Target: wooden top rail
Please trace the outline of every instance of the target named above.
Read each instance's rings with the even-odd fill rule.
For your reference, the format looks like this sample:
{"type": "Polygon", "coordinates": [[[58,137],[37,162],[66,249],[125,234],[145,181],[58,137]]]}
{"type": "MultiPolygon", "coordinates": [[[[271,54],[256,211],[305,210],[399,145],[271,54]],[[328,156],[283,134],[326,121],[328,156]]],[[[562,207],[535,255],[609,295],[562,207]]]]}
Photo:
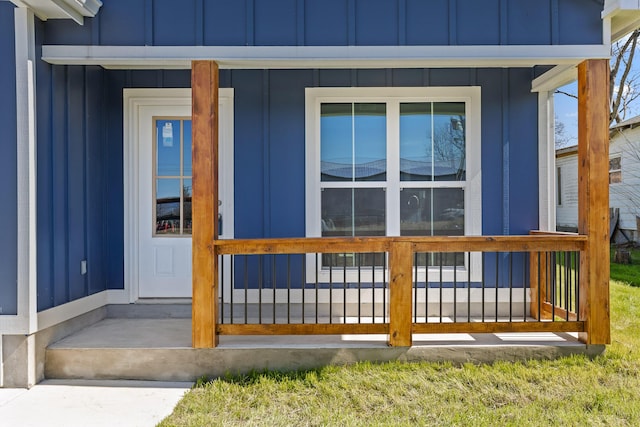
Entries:
{"type": "Polygon", "coordinates": [[[585,249],[586,236],[578,235],[565,235],[561,234],[541,235],[502,236],[444,236],[422,237],[363,237],[287,238],[259,239],[215,240],[213,244],[218,254],[244,254],[248,255],[269,254],[337,253],[350,252],[360,253],[387,252],[393,244],[405,242],[411,243],[413,252],[527,252],[550,251],[580,251],[585,249]]]}
{"type": "Polygon", "coordinates": [[[569,232],[549,231],[531,230],[533,231],[529,231],[530,235],[537,235],[556,236],[579,236],[579,234],[577,233],[569,232]]]}

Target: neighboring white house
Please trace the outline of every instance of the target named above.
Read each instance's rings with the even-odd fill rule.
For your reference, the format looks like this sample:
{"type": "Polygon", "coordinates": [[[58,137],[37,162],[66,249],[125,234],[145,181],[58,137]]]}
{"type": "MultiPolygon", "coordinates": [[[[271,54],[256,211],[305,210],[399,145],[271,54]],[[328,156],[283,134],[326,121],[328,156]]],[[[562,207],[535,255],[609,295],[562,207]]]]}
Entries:
{"type": "MultiPolygon", "coordinates": [[[[615,237],[618,242],[629,240],[640,241],[637,217],[640,217],[640,115],[610,127],[609,169],[610,195],[610,208],[619,209],[619,222],[618,227],[620,231],[615,237]]],[[[556,150],[556,223],[558,231],[576,231],[578,218],[578,195],[577,146],[573,146],[556,150]]]]}

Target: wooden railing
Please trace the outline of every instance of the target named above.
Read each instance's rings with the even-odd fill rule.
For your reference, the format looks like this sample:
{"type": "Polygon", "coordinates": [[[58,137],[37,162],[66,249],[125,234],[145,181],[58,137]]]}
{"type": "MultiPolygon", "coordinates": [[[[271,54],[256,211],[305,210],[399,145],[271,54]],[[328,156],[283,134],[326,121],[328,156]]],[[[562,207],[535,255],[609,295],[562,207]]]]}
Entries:
{"type": "Polygon", "coordinates": [[[216,240],[213,246],[217,266],[219,303],[215,305],[214,343],[219,335],[388,334],[391,346],[411,346],[413,333],[574,332],[585,332],[586,311],[580,307],[579,258],[585,248],[586,236],[562,234],[534,234],[526,236],[383,237],[216,240]],[[375,254],[382,264],[363,267],[360,254],[375,254]],[[361,280],[361,271],[372,269],[371,279],[361,280]],[[291,315],[294,304],[301,305],[302,315],[291,315]],[[360,313],[366,299],[368,306],[366,316],[360,313]],[[357,306],[357,316],[350,306],[350,302],[357,306]],[[333,266],[331,259],[341,260],[333,266]],[[279,314],[285,307],[286,314],[279,314]],[[292,262],[299,263],[294,269],[292,262]]]}

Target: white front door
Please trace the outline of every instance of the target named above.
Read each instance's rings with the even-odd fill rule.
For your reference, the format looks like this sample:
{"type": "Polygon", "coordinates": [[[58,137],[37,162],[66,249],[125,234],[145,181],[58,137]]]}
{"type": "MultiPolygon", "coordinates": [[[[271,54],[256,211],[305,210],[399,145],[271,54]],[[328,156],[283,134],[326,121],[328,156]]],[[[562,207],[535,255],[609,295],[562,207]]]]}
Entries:
{"type": "MultiPolygon", "coordinates": [[[[191,94],[188,98],[176,97],[161,98],[159,102],[138,106],[137,129],[137,185],[137,243],[132,246],[137,249],[137,280],[138,298],[190,298],[192,294],[191,199],[192,178],[191,161],[191,94]]],[[[222,90],[220,98],[219,131],[219,205],[221,238],[233,238],[233,89],[222,90]]]]}

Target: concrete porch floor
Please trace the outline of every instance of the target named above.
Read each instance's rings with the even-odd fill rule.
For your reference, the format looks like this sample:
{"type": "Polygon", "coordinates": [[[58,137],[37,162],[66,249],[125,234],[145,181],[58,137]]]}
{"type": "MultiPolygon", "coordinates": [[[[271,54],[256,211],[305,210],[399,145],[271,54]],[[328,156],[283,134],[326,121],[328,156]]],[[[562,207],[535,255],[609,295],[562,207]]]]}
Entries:
{"type": "Polygon", "coordinates": [[[602,353],[605,346],[587,346],[579,342],[574,334],[537,333],[463,334],[415,334],[411,348],[399,348],[387,347],[387,335],[268,336],[221,336],[219,347],[212,349],[191,349],[191,318],[152,318],[108,317],[49,346],[46,351],[45,374],[46,379],[118,379],[176,381],[192,381],[203,376],[211,377],[248,372],[252,370],[305,370],[333,364],[347,364],[365,360],[379,362],[396,360],[407,361],[450,361],[454,363],[489,363],[499,360],[551,359],[572,354],[587,354],[591,356],[602,353]]]}

